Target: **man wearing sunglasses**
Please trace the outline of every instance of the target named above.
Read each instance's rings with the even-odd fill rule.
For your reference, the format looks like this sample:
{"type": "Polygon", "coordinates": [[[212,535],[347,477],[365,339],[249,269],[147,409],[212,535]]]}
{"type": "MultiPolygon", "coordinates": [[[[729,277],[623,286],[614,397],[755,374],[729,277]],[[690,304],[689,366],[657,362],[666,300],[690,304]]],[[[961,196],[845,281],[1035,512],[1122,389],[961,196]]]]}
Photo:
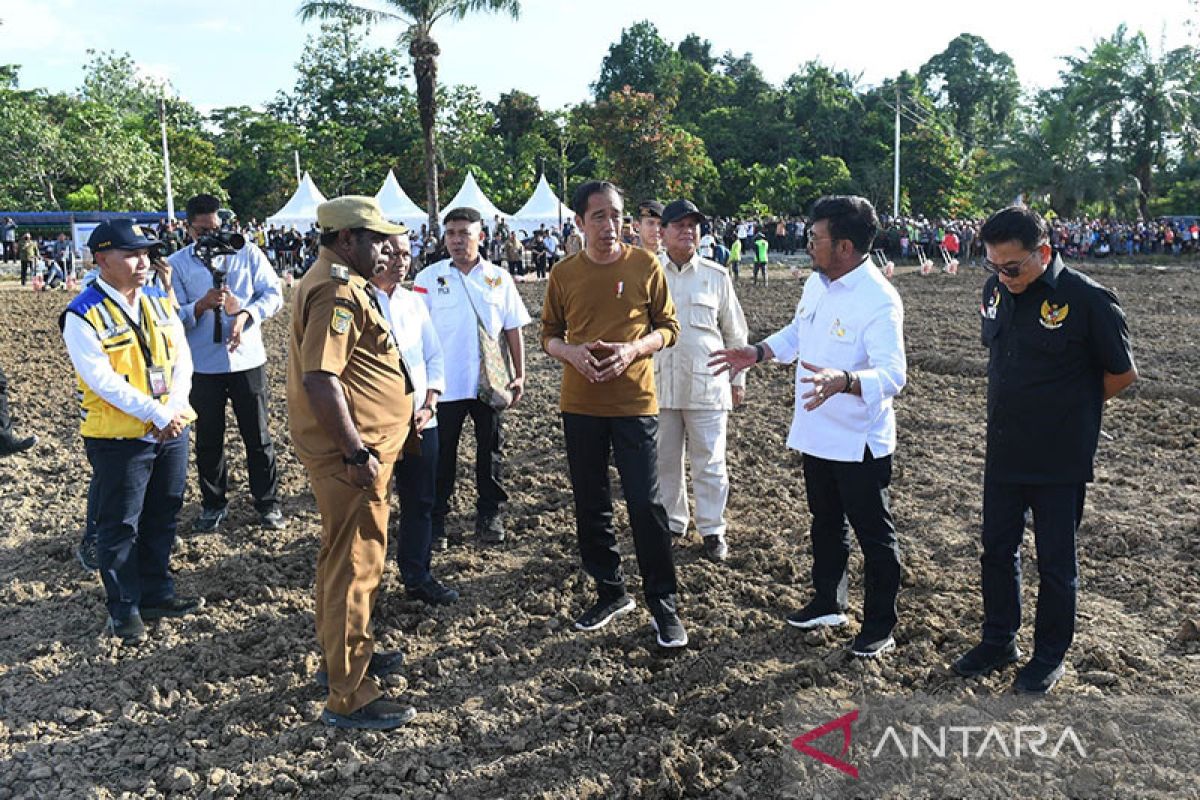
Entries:
{"type": "Polygon", "coordinates": [[[952,668],[963,677],[983,675],[1022,657],[1015,640],[1021,623],[1020,552],[1026,513],[1032,510],[1039,576],[1033,657],[1018,673],[1013,687],[1020,693],[1047,694],[1064,674],[1063,660],[1073,638],[1078,577],[1075,541],[1099,436],[1103,403],[1137,380],[1126,320],[1114,293],[1065,265],[1049,245],[1049,229],[1041,216],[1025,207],[1013,206],[994,213],[979,232],[986,251],[985,265],[993,274],[985,283],[981,306],[983,345],[989,349],[986,453],[983,496],[982,565],[983,622],[981,643],[955,661],[952,668]]]}

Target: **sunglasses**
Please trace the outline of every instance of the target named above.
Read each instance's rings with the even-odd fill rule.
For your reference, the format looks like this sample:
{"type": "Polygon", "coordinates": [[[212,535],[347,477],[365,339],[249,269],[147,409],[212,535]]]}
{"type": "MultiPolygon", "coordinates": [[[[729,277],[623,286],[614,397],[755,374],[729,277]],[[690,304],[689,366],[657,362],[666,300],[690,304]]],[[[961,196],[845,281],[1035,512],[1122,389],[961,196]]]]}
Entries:
{"type": "Polygon", "coordinates": [[[1010,278],[1015,278],[1019,276],[1023,268],[1028,261],[1039,252],[1040,248],[1034,250],[1019,262],[1003,264],[997,264],[985,258],[983,261],[984,268],[993,273],[1000,274],[1010,278]]]}

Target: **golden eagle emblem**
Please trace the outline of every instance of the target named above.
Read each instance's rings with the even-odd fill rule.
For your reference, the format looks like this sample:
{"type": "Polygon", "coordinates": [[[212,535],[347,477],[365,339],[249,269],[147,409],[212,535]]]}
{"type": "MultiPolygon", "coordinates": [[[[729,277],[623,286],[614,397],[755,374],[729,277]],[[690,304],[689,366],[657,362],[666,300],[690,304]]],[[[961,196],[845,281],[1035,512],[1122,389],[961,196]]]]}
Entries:
{"type": "Polygon", "coordinates": [[[493,289],[498,288],[502,283],[502,278],[499,276],[494,277],[489,277],[485,276],[484,281],[486,285],[493,289]]]}
{"type": "Polygon", "coordinates": [[[1040,310],[1040,324],[1051,331],[1060,328],[1067,317],[1069,312],[1069,304],[1058,305],[1052,304],[1048,301],[1044,301],[1040,310]]]}

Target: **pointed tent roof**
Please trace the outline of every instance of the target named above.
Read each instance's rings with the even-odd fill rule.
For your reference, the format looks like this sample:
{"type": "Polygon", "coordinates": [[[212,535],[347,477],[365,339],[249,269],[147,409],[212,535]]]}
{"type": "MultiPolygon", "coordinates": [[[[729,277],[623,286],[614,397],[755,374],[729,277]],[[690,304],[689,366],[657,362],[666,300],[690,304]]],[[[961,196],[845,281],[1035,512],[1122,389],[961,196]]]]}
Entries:
{"type": "Polygon", "coordinates": [[[282,209],[266,219],[266,224],[271,225],[306,227],[312,223],[316,222],[317,216],[316,211],[317,207],[328,199],[321,193],[312,180],[310,175],[306,170],[296,191],[282,209]]]}
{"type": "Polygon", "coordinates": [[[393,171],[390,169],[383,185],[375,197],[381,208],[385,217],[391,221],[403,224],[411,230],[419,232],[421,224],[427,224],[428,214],[415,204],[405,192],[396,179],[393,171]]]}
{"type": "Polygon", "coordinates": [[[473,208],[479,212],[485,225],[491,230],[495,224],[495,217],[507,218],[509,215],[498,209],[482,192],[470,171],[461,188],[451,201],[445,204],[438,219],[444,224],[446,213],[450,210],[460,207],[468,207],[473,208]]]}
{"type": "Polygon", "coordinates": [[[563,222],[573,219],[574,214],[554,193],[543,174],[531,196],[521,209],[512,215],[509,222],[511,228],[524,229],[531,233],[542,225],[553,229],[563,222]]]}

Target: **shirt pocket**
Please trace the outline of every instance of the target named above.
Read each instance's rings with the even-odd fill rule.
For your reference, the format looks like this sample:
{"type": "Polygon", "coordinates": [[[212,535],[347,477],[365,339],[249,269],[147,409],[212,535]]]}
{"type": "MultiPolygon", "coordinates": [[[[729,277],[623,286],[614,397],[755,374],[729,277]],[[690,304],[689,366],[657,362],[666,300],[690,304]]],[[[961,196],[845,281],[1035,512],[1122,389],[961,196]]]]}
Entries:
{"type": "Polygon", "coordinates": [[[707,357],[697,357],[692,361],[691,390],[691,400],[693,404],[717,406],[721,404],[723,388],[727,381],[723,376],[714,376],[711,369],[707,364],[707,357]]]}
{"type": "Polygon", "coordinates": [[[689,322],[692,327],[712,331],[718,331],[719,298],[714,294],[696,294],[691,300],[689,316],[689,322]]]}

